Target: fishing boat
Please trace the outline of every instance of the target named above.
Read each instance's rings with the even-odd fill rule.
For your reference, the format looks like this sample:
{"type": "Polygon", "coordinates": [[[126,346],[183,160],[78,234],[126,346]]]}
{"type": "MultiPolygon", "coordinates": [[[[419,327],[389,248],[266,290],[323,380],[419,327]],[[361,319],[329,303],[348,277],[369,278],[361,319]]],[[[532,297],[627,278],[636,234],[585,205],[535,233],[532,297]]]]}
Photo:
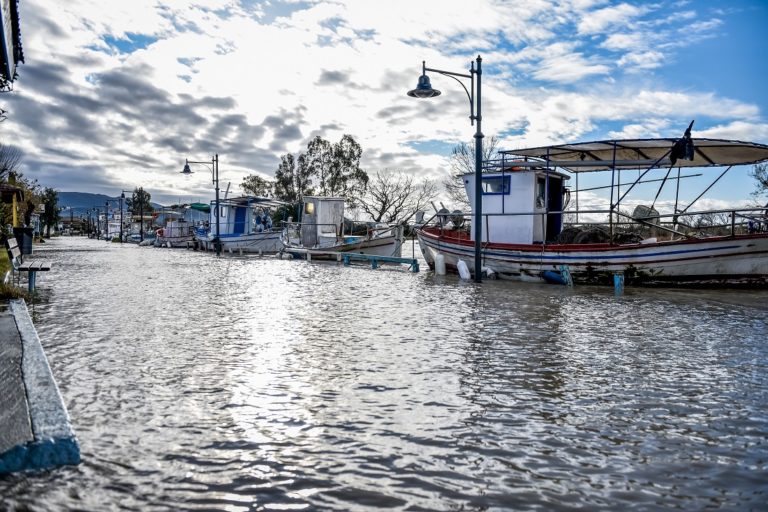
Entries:
{"type": "Polygon", "coordinates": [[[282,240],[284,247],[281,253],[290,255],[295,258],[308,259],[337,259],[340,253],[348,252],[400,258],[403,239],[403,226],[351,221],[344,219],[344,199],[335,197],[305,196],[302,202],[302,213],[301,222],[287,222],[283,231],[282,240]]]}
{"type": "MultiPolygon", "coordinates": [[[[481,272],[501,278],[537,282],[613,284],[618,277],[627,285],[708,286],[739,286],[768,287],[768,237],[765,206],[714,210],[696,210],[693,205],[732,168],[768,161],[768,146],[758,143],[690,137],[691,125],[682,138],[615,140],[556,145],[500,152],[500,159],[485,162],[481,182],[482,203],[481,272]],[[578,210],[579,175],[600,172],[609,180],[610,201],[607,209],[578,210]],[[629,195],[639,184],[658,183],[657,199],[665,184],[676,184],[674,207],[667,213],[657,211],[656,204],[636,204],[630,214],[626,209],[633,204],[629,195]],[[706,172],[710,168],[722,171],[700,195],[686,206],[679,202],[681,181],[692,176],[693,168],[706,172]],[[719,223],[701,221],[719,217],[719,223]]],[[[429,266],[466,273],[475,267],[475,230],[464,214],[444,210],[416,229],[420,247],[429,266]]],[[[475,205],[475,174],[466,174],[463,181],[471,205],[475,205]]]]}
{"type": "Polygon", "coordinates": [[[194,240],[194,228],[192,223],[185,218],[183,213],[174,211],[165,211],[162,213],[165,222],[162,228],[156,229],[154,245],[157,247],[178,248],[187,248],[194,240]]]}
{"type": "Polygon", "coordinates": [[[195,238],[200,248],[204,250],[215,250],[216,233],[218,216],[219,239],[222,251],[242,253],[275,254],[282,248],[281,235],[281,229],[273,229],[271,214],[271,208],[280,206],[285,203],[269,198],[255,197],[240,197],[221,200],[217,211],[215,201],[203,206],[208,208],[196,207],[201,210],[210,213],[209,221],[204,225],[195,228],[195,238]]]}

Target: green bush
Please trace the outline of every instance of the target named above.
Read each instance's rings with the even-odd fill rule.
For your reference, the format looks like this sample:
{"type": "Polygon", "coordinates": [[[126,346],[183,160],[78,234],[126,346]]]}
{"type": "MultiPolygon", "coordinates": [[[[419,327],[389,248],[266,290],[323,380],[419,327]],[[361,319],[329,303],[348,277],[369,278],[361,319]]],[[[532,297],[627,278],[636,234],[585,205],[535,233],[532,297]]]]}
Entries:
{"type": "MultiPolygon", "coordinates": [[[[9,299],[22,299],[29,300],[29,296],[28,292],[22,289],[11,284],[7,284],[0,282],[0,300],[9,299]]],[[[3,276],[5,275],[3,272],[3,276]]]]}

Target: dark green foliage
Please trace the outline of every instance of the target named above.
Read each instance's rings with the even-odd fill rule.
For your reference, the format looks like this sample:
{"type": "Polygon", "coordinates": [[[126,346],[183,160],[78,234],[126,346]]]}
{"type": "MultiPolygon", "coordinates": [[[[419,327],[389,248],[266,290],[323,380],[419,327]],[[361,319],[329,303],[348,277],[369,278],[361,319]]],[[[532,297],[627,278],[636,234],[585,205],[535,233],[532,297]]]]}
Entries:
{"type": "Polygon", "coordinates": [[[140,187],[136,187],[133,192],[131,198],[126,199],[126,206],[128,210],[133,215],[150,214],[155,210],[151,203],[151,194],[140,187]]]}
{"type": "Polygon", "coordinates": [[[44,205],[44,211],[41,217],[41,222],[45,227],[46,237],[50,237],[50,231],[51,227],[56,225],[60,219],[59,215],[58,200],[58,194],[56,190],[47,186],[42,193],[42,201],[44,205]]]}
{"type": "Polygon", "coordinates": [[[291,203],[301,201],[302,196],[315,194],[316,189],[321,195],[344,197],[349,207],[355,207],[355,199],[362,196],[368,184],[368,174],[359,166],[362,149],[352,136],[345,134],[337,144],[332,144],[318,136],[308,144],[306,153],[300,153],[296,158],[291,154],[283,155],[279,166],[275,174],[274,194],[276,198],[291,203]]]}
{"type": "Polygon", "coordinates": [[[241,184],[241,187],[244,191],[247,194],[260,197],[270,197],[274,194],[275,183],[265,179],[257,175],[247,175],[241,184]]]}

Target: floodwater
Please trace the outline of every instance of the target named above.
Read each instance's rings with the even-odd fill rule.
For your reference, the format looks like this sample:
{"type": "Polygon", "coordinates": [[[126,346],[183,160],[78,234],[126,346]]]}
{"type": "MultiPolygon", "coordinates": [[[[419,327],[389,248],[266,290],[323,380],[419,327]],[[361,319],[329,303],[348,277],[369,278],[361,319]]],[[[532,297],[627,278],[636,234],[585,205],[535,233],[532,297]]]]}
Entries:
{"type": "Polygon", "coordinates": [[[83,463],[42,473],[0,477],[1,502],[6,509],[59,510],[661,510],[765,510],[768,494],[768,292],[628,289],[619,297],[609,288],[565,287],[493,281],[476,284],[422,272],[249,257],[236,257],[63,238],[49,242],[37,255],[54,261],[54,270],[38,276],[39,297],[32,314],[79,440],[83,463]]]}

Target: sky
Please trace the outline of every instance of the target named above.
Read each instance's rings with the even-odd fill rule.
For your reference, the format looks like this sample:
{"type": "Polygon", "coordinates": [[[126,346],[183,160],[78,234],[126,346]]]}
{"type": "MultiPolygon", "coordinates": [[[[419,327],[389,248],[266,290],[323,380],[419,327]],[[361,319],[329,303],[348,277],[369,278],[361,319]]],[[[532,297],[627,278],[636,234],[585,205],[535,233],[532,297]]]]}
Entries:
{"type": "MultiPolygon", "coordinates": [[[[370,173],[390,169],[442,182],[449,174],[449,151],[459,142],[471,142],[476,129],[469,122],[469,101],[459,83],[431,72],[432,85],[443,94],[430,100],[410,98],[405,93],[416,86],[423,60],[430,67],[465,74],[475,57],[482,56],[482,133],[499,138],[503,149],[616,138],[678,137],[694,119],[693,136],[768,143],[768,36],[768,1],[713,1],[497,0],[342,0],[334,1],[178,0],[20,0],[21,36],[25,59],[12,92],[0,94],[0,107],[9,113],[0,126],[0,141],[23,150],[22,172],[45,186],[67,191],[103,193],[113,197],[142,185],[157,202],[168,204],[212,199],[212,174],[204,165],[193,165],[193,176],[180,175],[185,160],[208,161],[218,153],[221,194],[240,195],[239,185],[248,173],[272,178],[282,154],[301,152],[316,134],[334,143],[349,133],[363,146],[362,167],[370,173]]],[[[743,203],[756,186],[744,169],[735,169],[710,190],[708,206],[743,203]]],[[[717,175],[708,170],[705,183],[686,179],[683,195],[694,197],[717,175]]]]}

